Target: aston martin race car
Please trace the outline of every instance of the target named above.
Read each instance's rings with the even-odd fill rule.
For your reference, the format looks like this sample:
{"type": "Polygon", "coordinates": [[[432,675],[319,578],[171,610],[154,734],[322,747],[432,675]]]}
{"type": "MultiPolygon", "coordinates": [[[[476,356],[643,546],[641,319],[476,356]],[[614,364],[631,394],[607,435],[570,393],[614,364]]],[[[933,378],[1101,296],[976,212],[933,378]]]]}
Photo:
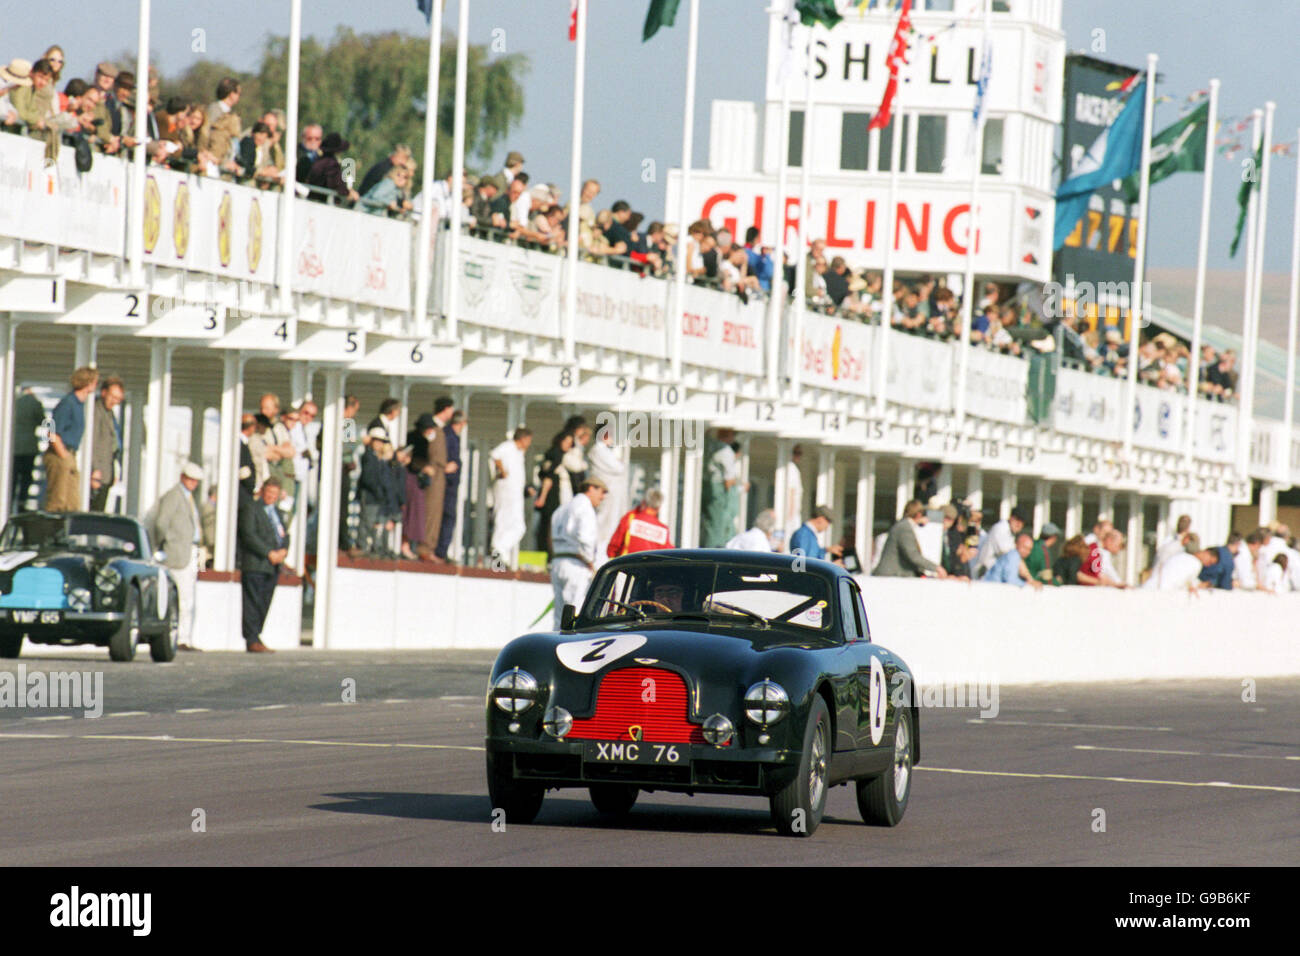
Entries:
{"type": "Polygon", "coordinates": [[[769,798],[773,823],[785,835],[811,835],[823,817],[829,786],[854,784],[860,813],[868,825],[895,826],[908,806],[913,767],[919,760],[919,725],[910,671],[900,658],[873,641],[860,590],[850,574],[832,564],[799,556],[716,550],[645,551],[610,561],[598,570],[581,609],[565,606],[560,633],[530,633],[509,643],[498,656],[487,688],[487,781],[493,810],[504,810],[507,822],[527,823],[538,815],[546,790],[585,786],[598,813],[627,814],[641,791],[745,794],[769,798]]]}
{"type": "Polygon", "coordinates": [[[140,642],[148,642],[154,661],[174,659],[180,630],[176,588],[162,563],[166,555],[151,552],[146,531],[139,521],[130,517],[92,513],[37,513],[15,515],[0,534],[0,657],[13,658],[20,654],[24,638],[41,644],[94,644],[108,647],[112,661],[130,661],[140,642]]]}

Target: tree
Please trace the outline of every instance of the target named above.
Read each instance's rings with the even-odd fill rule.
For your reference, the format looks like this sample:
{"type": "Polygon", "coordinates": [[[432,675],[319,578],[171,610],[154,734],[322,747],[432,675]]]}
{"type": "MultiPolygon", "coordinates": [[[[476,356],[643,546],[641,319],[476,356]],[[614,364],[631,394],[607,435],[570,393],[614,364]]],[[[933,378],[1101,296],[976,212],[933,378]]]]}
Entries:
{"type": "MultiPolygon", "coordinates": [[[[320,124],[326,133],[338,131],[352,144],[346,155],[356,158],[357,178],[400,142],[412,146],[417,162],[423,156],[428,39],[395,32],[360,35],[341,27],[326,47],[310,37],[302,41],[299,98],[299,129],[310,122],[320,124]]],[[[469,45],[466,134],[467,165],[474,156],[485,166],[493,162],[495,150],[523,116],[524,98],[521,80],[531,66],[523,53],[490,59],[485,45],[469,45]]],[[[246,129],[267,110],[287,107],[287,37],[268,37],[258,73],[241,72],[213,59],[194,64],[175,82],[163,82],[162,104],[172,95],[206,106],[213,101],[220,78],[231,75],[241,81],[241,97],[237,109],[246,129]]],[[[454,36],[443,37],[439,89],[436,176],[447,176],[452,165],[456,47],[454,36]]]]}

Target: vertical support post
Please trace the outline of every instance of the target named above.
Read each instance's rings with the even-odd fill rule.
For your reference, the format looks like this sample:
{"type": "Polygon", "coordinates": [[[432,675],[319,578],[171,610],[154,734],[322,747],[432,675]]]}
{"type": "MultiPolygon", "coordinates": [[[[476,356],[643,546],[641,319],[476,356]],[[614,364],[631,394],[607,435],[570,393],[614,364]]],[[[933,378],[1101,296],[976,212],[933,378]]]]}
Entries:
{"type": "Polygon", "coordinates": [[[463,202],[459,202],[461,186],[464,180],[464,166],[466,113],[469,12],[470,0],[459,0],[454,122],[453,127],[452,206],[447,294],[443,304],[446,316],[444,333],[447,340],[456,341],[458,337],[459,282],[462,269],[460,257],[463,202]]]}
{"type": "Polygon", "coordinates": [[[468,420],[469,416],[468,410],[472,391],[463,388],[455,390],[455,408],[465,413],[467,421],[460,436],[460,462],[455,521],[452,541],[448,551],[448,556],[451,560],[464,563],[465,557],[465,549],[463,541],[466,507],[469,499],[470,483],[465,477],[470,462],[469,445],[470,436],[468,420]]]}
{"type": "Polygon", "coordinates": [[[790,460],[792,444],[789,439],[777,439],[775,443],[776,447],[776,463],[773,484],[773,505],[776,515],[777,531],[782,537],[782,550],[789,550],[789,538],[795,529],[791,527],[788,518],[786,503],[789,493],[787,477],[787,466],[790,460]]]}
{"type": "Polygon", "coordinates": [[[1083,528],[1082,511],[1082,486],[1070,483],[1067,487],[1067,501],[1064,534],[1067,540],[1081,533],[1083,528]]]}
{"type": "Polygon", "coordinates": [[[346,371],[332,368],[325,372],[326,384],[322,431],[322,476],[319,500],[317,554],[315,577],[315,601],[313,619],[312,647],[328,648],[335,574],[337,562],[342,454],[343,390],[346,371]]]}
{"type": "Polygon", "coordinates": [[[236,351],[227,351],[224,356],[222,392],[218,447],[218,491],[214,551],[214,570],[228,572],[235,570],[235,548],[238,496],[238,477],[240,437],[242,356],[236,351]]]}
{"type": "MultiPolygon", "coordinates": [[[[429,309],[429,292],[431,281],[433,227],[440,221],[440,216],[434,216],[432,195],[438,123],[440,61],[443,19],[443,0],[433,0],[430,12],[429,54],[427,63],[425,136],[423,146],[421,177],[422,210],[416,232],[416,276],[412,320],[407,334],[422,335],[426,333],[426,319],[429,309]]],[[[462,183],[454,180],[449,193],[453,203],[461,197],[462,183]]]]}
{"type": "Polygon", "coordinates": [[[1103,488],[1099,493],[1099,505],[1098,516],[1108,518],[1113,524],[1115,517],[1115,494],[1112,490],[1103,488]]]}
{"type": "MultiPolygon", "coordinates": [[[[1206,141],[1203,163],[1202,205],[1193,313],[1193,331],[1190,349],[1191,358],[1188,369],[1188,392],[1185,418],[1184,453],[1184,468],[1190,468],[1196,437],[1196,402],[1199,383],[1200,356],[1204,314],[1204,301],[1209,235],[1210,210],[1217,124],[1217,107],[1220,82],[1217,77],[1209,80],[1206,141]]],[[[1300,229],[1300,187],[1297,191],[1297,228],[1300,229]]],[[[1300,232],[1296,239],[1300,243],[1300,232]]]]}
{"type": "Polygon", "coordinates": [[[299,108],[301,25],[301,0],[291,0],[289,42],[288,46],[286,120],[285,127],[282,131],[282,143],[285,159],[283,187],[279,197],[277,280],[279,310],[285,314],[293,311],[292,299],[294,206],[296,199],[296,180],[299,108]]]}
{"type": "Polygon", "coordinates": [[[170,403],[170,348],[166,339],[159,338],[150,341],[150,371],[147,402],[145,413],[145,448],[139,504],[142,510],[150,508],[157,499],[162,465],[163,447],[167,407],[170,403]]]}
{"type": "Polygon", "coordinates": [[[749,490],[750,472],[750,436],[746,435],[738,439],[741,446],[739,453],[739,479],[740,485],[738,515],[737,521],[739,525],[737,533],[745,531],[749,526],[749,504],[750,494],[749,490]]]}
{"type": "Polygon", "coordinates": [[[134,111],[134,128],[132,135],[138,144],[134,149],[131,167],[131,186],[128,192],[128,232],[129,266],[131,281],[137,288],[145,285],[143,261],[144,249],[144,201],[147,159],[145,145],[148,139],[148,120],[150,113],[148,109],[149,48],[151,0],[139,0],[136,73],[136,107],[134,111]]]}
{"type": "MultiPolygon", "coordinates": [[[[1139,177],[1139,205],[1133,285],[1131,293],[1128,347],[1129,362],[1122,409],[1119,418],[1122,427],[1123,456],[1126,461],[1131,459],[1133,436],[1133,410],[1136,399],[1139,335],[1144,305],[1142,284],[1144,280],[1148,217],[1149,173],[1153,132],[1152,128],[1157,54],[1148,54],[1147,61],[1141,158],[1139,177]]],[[[1214,135],[1213,131],[1207,131],[1207,137],[1214,135]]],[[[1193,356],[1192,361],[1197,361],[1199,357],[1193,356]]]]}
{"type": "Polygon", "coordinates": [[[896,505],[895,512],[892,517],[895,521],[901,519],[906,504],[911,500],[914,486],[912,461],[901,457],[898,461],[898,471],[896,489],[896,505]]]}
{"type": "MultiPolygon", "coordinates": [[[[572,363],[576,357],[577,278],[581,238],[579,222],[582,182],[581,170],[582,156],[582,130],[584,114],[585,70],[588,6],[587,0],[577,0],[577,31],[576,36],[570,180],[569,229],[567,252],[565,306],[562,325],[563,331],[564,359],[572,363]]],[[[670,328],[677,327],[680,331],[680,320],[667,322],[670,328]]],[[[682,224],[680,233],[684,236],[686,225],[682,224]]]]}
{"type": "Polygon", "coordinates": [[[14,479],[13,470],[13,425],[15,406],[15,390],[13,332],[14,324],[7,313],[0,313],[0,521],[6,520],[14,505],[11,494],[14,479]]]}
{"type": "Polygon", "coordinates": [[[676,518],[679,513],[678,498],[678,471],[680,464],[680,448],[672,446],[662,448],[660,456],[660,487],[663,497],[663,507],[660,518],[673,532],[671,537],[681,546],[680,536],[676,531],[676,518]]]}
{"type": "MultiPolygon", "coordinates": [[[[88,508],[91,489],[90,477],[93,452],[94,418],[98,392],[98,386],[90,394],[84,404],[85,427],[76,457],[80,474],[79,496],[82,508],[88,508]]],[[[76,334],[75,355],[74,367],[95,366],[97,338],[92,327],[79,327],[76,334]]]]}
{"type": "Polygon", "coordinates": [[[1270,481],[1260,482],[1259,507],[1259,524],[1263,526],[1277,520],[1278,496],[1278,486],[1270,481]]]}
{"type": "Polygon", "coordinates": [[[1144,549],[1143,536],[1144,515],[1141,496],[1133,491],[1129,496],[1129,504],[1126,534],[1125,561],[1125,580],[1130,585],[1136,585],[1140,569],[1139,558],[1144,549]]]}
{"type": "Polygon", "coordinates": [[[863,574],[870,575],[874,556],[874,536],[873,532],[876,483],[876,456],[863,452],[858,455],[858,474],[856,486],[855,529],[855,547],[863,574]]]}
{"type": "Polygon", "coordinates": [[[698,547],[700,543],[701,503],[704,460],[704,448],[702,443],[687,449],[682,457],[683,481],[681,500],[681,547],[698,547]]]}
{"type": "Polygon", "coordinates": [[[836,495],[835,480],[836,452],[833,447],[821,446],[818,451],[817,499],[815,505],[825,505],[831,508],[835,517],[833,524],[823,535],[826,540],[822,541],[823,547],[834,542],[843,528],[843,516],[839,509],[835,508],[835,500],[836,495]]]}
{"type": "Polygon", "coordinates": [[[693,143],[698,41],[699,0],[690,0],[685,101],[683,117],[683,142],[681,172],[681,190],[678,207],[678,236],[676,254],[676,268],[674,277],[675,305],[667,324],[672,381],[680,381],[682,357],[682,328],[680,318],[684,309],[686,288],[689,203],[689,190],[693,160],[693,143]]]}
{"type": "Polygon", "coordinates": [[[981,469],[971,465],[968,469],[967,484],[967,494],[966,499],[970,507],[975,510],[983,510],[983,473],[981,469]]]}
{"type": "Polygon", "coordinates": [[[1018,481],[1016,477],[1011,475],[1003,475],[1001,482],[1001,497],[999,505],[999,516],[1001,520],[1006,520],[1010,515],[1011,510],[1016,507],[1018,500],[1018,481]]]}
{"type": "Polygon", "coordinates": [[[1035,485],[1035,498],[1033,514],[1033,525],[1032,530],[1036,538],[1040,533],[1044,524],[1050,520],[1050,483],[1044,480],[1036,480],[1035,485]]]}

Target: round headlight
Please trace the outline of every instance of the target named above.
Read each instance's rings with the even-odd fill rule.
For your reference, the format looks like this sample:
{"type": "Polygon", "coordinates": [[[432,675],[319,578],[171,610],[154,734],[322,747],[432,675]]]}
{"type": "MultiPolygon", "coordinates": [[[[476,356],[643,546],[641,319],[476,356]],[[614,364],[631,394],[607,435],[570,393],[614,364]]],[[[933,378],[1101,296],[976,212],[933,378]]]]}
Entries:
{"type": "Polygon", "coordinates": [[[706,741],[716,746],[725,746],[731,739],[734,734],[734,725],[727,717],[719,713],[706,718],[703,724],[702,732],[706,741]]]}
{"type": "Polygon", "coordinates": [[[516,667],[497,678],[492,687],[491,696],[499,708],[507,714],[519,714],[530,708],[537,699],[537,681],[531,674],[516,667]]]}
{"type": "Polygon", "coordinates": [[[572,728],[573,718],[570,712],[563,708],[557,707],[551,707],[545,712],[543,720],[543,728],[546,733],[558,739],[562,739],[569,734],[572,728]]]}
{"type": "Polygon", "coordinates": [[[102,592],[113,592],[122,582],[122,575],[115,569],[107,565],[100,568],[95,577],[95,584],[97,589],[102,592]]]}
{"type": "Polygon", "coordinates": [[[753,685],[746,691],[744,703],[746,717],[752,722],[761,726],[768,726],[777,722],[785,715],[789,708],[789,699],[785,689],[767,678],[753,685]]]}
{"type": "Polygon", "coordinates": [[[90,592],[84,588],[74,588],[69,592],[68,603],[73,610],[80,611],[84,611],[90,606],[91,598],[90,592]]]}

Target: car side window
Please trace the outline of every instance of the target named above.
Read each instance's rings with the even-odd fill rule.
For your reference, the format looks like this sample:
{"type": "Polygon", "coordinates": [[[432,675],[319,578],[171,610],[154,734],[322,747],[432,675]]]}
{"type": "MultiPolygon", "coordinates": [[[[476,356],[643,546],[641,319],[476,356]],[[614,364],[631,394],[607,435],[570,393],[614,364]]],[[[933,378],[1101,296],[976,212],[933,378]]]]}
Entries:
{"type": "Polygon", "coordinates": [[[865,613],[865,609],[860,589],[856,582],[849,582],[853,600],[853,606],[860,622],[859,626],[865,641],[871,641],[871,636],[869,621],[865,613]]]}
{"type": "Polygon", "coordinates": [[[841,617],[845,640],[849,642],[861,641],[865,636],[864,619],[860,609],[860,598],[857,594],[857,588],[847,579],[840,579],[840,599],[841,617]]]}

